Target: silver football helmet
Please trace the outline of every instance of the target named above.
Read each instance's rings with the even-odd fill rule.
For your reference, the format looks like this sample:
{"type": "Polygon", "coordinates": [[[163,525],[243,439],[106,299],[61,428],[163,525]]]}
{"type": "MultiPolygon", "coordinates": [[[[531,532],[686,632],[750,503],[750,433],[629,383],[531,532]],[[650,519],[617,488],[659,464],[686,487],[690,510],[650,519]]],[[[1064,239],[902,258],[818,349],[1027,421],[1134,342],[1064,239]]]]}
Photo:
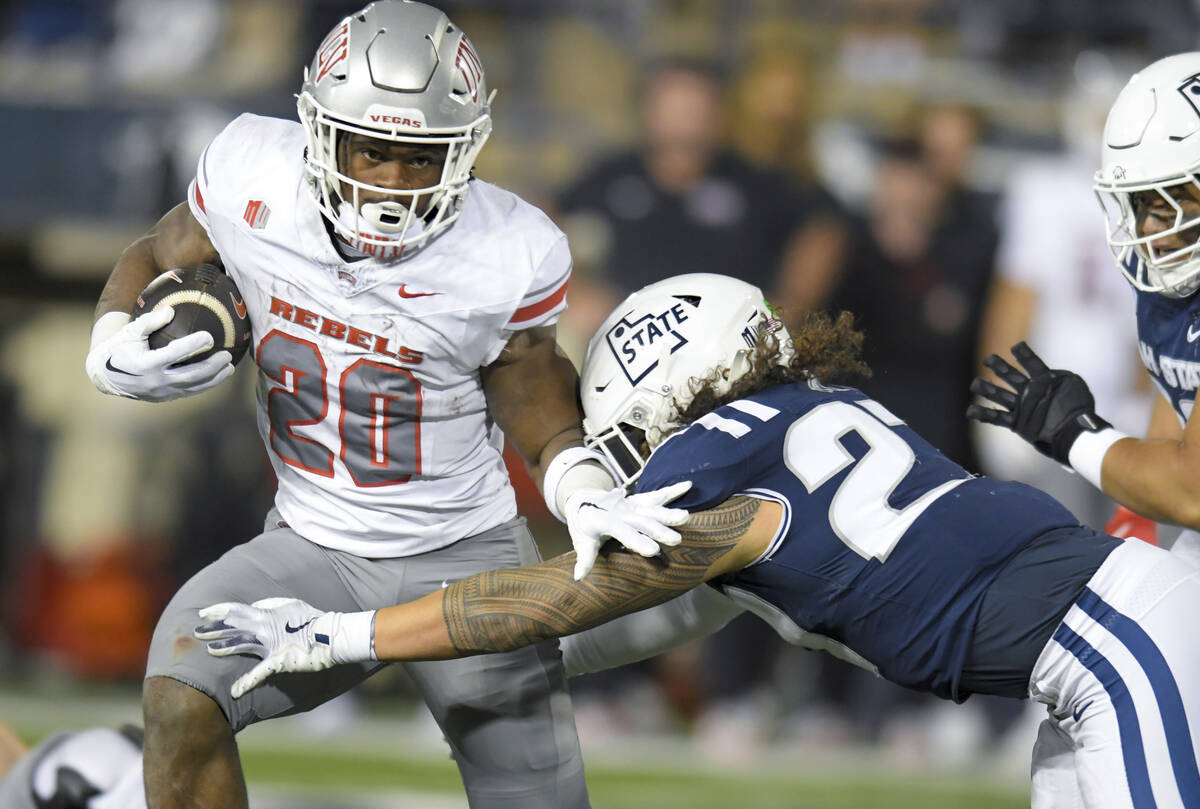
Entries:
{"type": "Polygon", "coordinates": [[[673,277],[646,287],[632,294],[609,315],[589,343],[580,380],[586,444],[604,453],[623,486],[637,479],[646,460],[641,451],[642,437],[652,451],[679,425],[678,419],[703,383],[712,381],[717,394],[725,392],[751,368],[751,358],[761,328],[777,335],[780,345],[778,362],[785,364],[791,356],[791,343],[783,324],[775,317],[757,287],[727,276],[698,273],[673,277]]]}
{"type": "Polygon", "coordinates": [[[1133,76],[1119,94],[1110,111],[1104,129],[1101,165],[1093,184],[1107,219],[1108,243],[1121,270],[1135,288],[1172,297],[1187,297],[1200,288],[1200,229],[1200,205],[1181,205],[1181,200],[1191,196],[1200,201],[1200,183],[1196,174],[1200,167],[1200,52],[1189,52],[1161,59],[1133,76]],[[1160,199],[1173,214],[1173,221],[1163,230],[1146,234],[1139,233],[1139,220],[1144,218],[1147,193],[1152,201],[1160,199]],[[1174,249],[1161,247],[1163,238],[1180,245],[1174,249]]]}
{"type": "Polygon", "coordinates": [[[460,214],[474,162],[491,131],[490,102],[481,61],[469,39],[440,9],[410,0],[380,0],[345,18],[327,35],[305,73],[297,110],[308,137],[307,167],[320,210],[343,240],[371,255],[398,255],[402,247],[423,242],[451,225],[460,214]],[[349,178],[338,164],[338,142],[348,132],[401,143],[446,145],[447,155],[440,181],[432,187],[404,191],[368,185],[349,178]],[[387,194],[387,201],[362,203],[360,193],[387,194]],[[423,216],[416,215],[420,203],[429,201],[423,216]]]}

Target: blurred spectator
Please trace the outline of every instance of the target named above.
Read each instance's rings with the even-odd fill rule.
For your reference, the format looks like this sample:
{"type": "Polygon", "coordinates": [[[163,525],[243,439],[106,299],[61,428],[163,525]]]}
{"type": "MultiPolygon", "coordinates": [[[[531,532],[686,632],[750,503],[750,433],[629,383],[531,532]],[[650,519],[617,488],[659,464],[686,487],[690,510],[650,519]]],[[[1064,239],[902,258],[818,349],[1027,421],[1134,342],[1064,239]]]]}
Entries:
{"type": "MultiPolygon", "coordinates": [[[[1053,367],[1071,368],[1086,379],[1100,409],[1121,430],[1140,435],[1148,420],[1152,393],[1139,359],[1133,318],[1134,294],[1113,264],[1090,183],[1098,164],[1104,118],[1127,72],[1117,72],[1099,52],[1080,55],[1062,107],[1061,130],[1065,149],[1057,154],[1029,160],[1015,168],[1005,192],[996,278],[989,296],[980,343],[981,357],[996,353],[1011,360],[1010,347],[1024,339],[1053,367]]],[[[1028,482],[1056,496],[1086,524],[1102,529],[1116,506],[1098,488],[1044,456],[1009,431],[979,428],[976,433],[988,473],[1028,482]]]]}
{"type": "Polygon", "coordinates": [[[815,182],[809,142],[809,124],[814,101],[807,67],[800,57],[792,53],[773,51],[762,53],[737,75],[732,84],[730,95],[733,125],[729,133],[732,148],[754,163],[789,173],[797,179],[809,183],[815,182]]]}
{"type": "Polygon", "coordinates": [[[971,470],[978,470],[963,414],[970,398],[964,386],[974,376],[976,335],[998,236],[992,219],[979,207],[954,206],[954,191],[941,184],[926,163],[916,141],[898,140],[886,144],[878,167],[874,191],[867,215],[857,218],[845,261],[836,271],[836,280],[825,306],[852,311],[867,335],[865,355],[875,375],[862,386],[951,458],[971,470]]]}
{"type": "Polygon", "coordinates": [[[971,209],[968,215],[973,219],[994,217],[997,200],[997,194],[976,190],[972,185],[971,172],[983,126],[980,113],[966,104],[939,103],[921,108],[914,126],[922,159],[931,176],[941,189],[943,207],[949,210],[971,209]]]}
{"type": "Polygon", "coordinates": [[[768,52],[756,59],[740,74],[735,82],[732,107],[737,126],[731,127],[731,139],[738,153],[760,166],[788,173],[797,184],[802,221],[788,244],[779,275],[772,286],[765,289],[773,302],[794,313],[807,311],[828,294],[828,288],[794,286],[802,275],[811,279],[826,267],[826,277],[832,278],[832,269],[842,261],[848,235],[846,216],[839,203],[819,182],[813,162],[809,132],[812,101],[808,70],[802,60],[790,53],[768,52]]]}
{"type": "Polygon", "coordinates": [[[648,283],[683,272],[717,272],[731,274],[769,290],[773,287],[790,240],[808,210],[787,175],[754,166],[727,149],[723,140],[724,87],[717,73],[704,63],[678,60],[658,64],[645,75],[638,99],[644,140],[634,149],[601,159],[559,195],[557,205],[573,244],[581,276],[572,287],[573,325],[587,334],[624,295],[648,283]]]}

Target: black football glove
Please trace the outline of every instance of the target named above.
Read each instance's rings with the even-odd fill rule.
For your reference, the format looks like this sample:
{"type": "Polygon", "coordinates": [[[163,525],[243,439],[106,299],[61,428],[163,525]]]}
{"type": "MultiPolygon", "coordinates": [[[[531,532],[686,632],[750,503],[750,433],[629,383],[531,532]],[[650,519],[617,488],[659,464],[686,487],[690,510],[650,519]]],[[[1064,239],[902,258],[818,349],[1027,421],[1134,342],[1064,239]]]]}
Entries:
{"type": "Polygon", "coordinates": [[[1069,467],[1068,454],[1075,440],[1085,431],[1095,432],[1111,426],[1107,421],[1096,415],[1094,399],[1085,381],[1073,372],[1049,368],[1023,341],[1012,347],[1012,354],[1026,371],[1019,370],[995,354],[985,358],[984,364],[1011,387],[1010,391],[979,378],[972,380],[970,391],[1000,405],[1000,409],[971,404],[965,412],[968,418],[1011,429],[1044,454],[1069,467]]]}

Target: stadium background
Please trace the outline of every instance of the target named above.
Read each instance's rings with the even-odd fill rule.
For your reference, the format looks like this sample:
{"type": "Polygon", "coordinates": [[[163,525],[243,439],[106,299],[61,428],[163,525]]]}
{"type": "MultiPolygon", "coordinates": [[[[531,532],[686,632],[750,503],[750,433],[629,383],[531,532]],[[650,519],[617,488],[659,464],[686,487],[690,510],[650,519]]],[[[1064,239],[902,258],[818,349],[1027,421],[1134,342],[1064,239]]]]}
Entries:
{"type": "MultiPolygon", "coordinates": [[[[202,145],[240,110],[291,117],[301,69],[328,27],[359,3],[327,0],[8,0],[0,9],[0,378],[0,716],[31,741],[52,729],[137,719],[137,677],[156,613],[178,582],[225,548],[254,535],[271,493],[270,471],[253,425],[248,367],[218,390],[164,407],[98,395],[82,371],[93,305],[117,252],[182,197],[202,145]]],[[[473,37],[497,94],[494,131],[477,173],[555,212],[556,195],[597,157],[638,141],[636,90],[647,66],[668,57],[704,60],[728,81],[723,135],[730,149],[827,192],[837,209],[851,214],[867,209],[880,142],[909,134],[931,108],[966,111],[979,128],[964,157],[962,182],[971,192],[998,200],[1015,166],[1068,148],[1069,100],[1085,100],[1098,72],[1116,75],[1197,43],[1197,8],[1187,0],[1144,0],[1136,4],[1083,0],[613,0],[455,0],[440,4],[473,37]]],[[[692,648],[658,665],[626,691],[599,691],[579,720],[597,809],[652,806],[727,807],[1021,806],[1025,800],[1033,714],[1024,713],[994,739],[976,710],[926,703],[900,711],[869,741],[854,738],[829,715],[808,653],[790,649],[771,665],[772,735],[742,749],[695,733],[704,698],[692,681],[704,657],[692,648]]],[[[248,774],[259,806],[465,806],[441,741],[399,675],[370,681],[362,696],[309,716],[253,728],[244,735],[248,774]]],[[[605,238],[587,223],[562,216],[576,252],[579,290],[596,280],[605,238]]],[[[548,553],[563,547],[563,535],[526,487],[521,499],[548,553]]],[[[595,314],[579,304],[562,322],[563,339],[577,359],[595,314]]]]}

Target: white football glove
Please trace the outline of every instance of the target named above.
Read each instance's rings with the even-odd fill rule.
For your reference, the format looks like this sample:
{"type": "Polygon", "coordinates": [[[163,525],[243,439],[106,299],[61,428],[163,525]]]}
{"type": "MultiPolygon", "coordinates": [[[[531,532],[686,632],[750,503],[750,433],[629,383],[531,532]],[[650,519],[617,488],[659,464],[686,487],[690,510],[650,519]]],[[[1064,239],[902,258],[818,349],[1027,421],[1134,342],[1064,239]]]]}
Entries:
{"type": "Polygon", "coordinates": [[[93,330],[92,344],[85,362],[88,375],[100,392],[151,402],[167,401],[201,392],[219,384],[234,373],[229,351],[221,351],[199,362],[178,366],[174,365],[213,347],[213,336],[207,332],[201,331],[178,338],[159,349],[150,349],[147,340],[148,335],[169,323],[174,315],[173,308],[166,306],[147,312],[132,321],[122,313],[108,313],[99,320],[93,330]]]}
{"type": "Polygon", "coordinates": [[[373,612],[347,613],[322,611],[299,599],[276,597],[257,601],[250,605],[234,602],[214,604],[199,611],[199,617],[209,622],[196,627],[194,634],[196,638],[207,642],[208,652],[217,657],[239,654],[261,657],[262,661],[233,683],[230,694],[237,699],[275,674],[286,672],[313,672],[325,670],[337,664],[372,660],[373,612]]]}
{"type": "Polygon", "coordinates": [[[689,511],[664,507],[688,491],[693,484],[689,481],[683,481],[659,490],[629,495],[620,487],[607,490],[584,488],[571,493],[565,502],[563,510],[577,560],[574,570],[574,580],[580,580],[591,570],[606,539],[612,537],[628,549],[646,557],[658,555],[661,545],[674,546],[680,543],[682,535],[667,526],[680,525],[688,519],[689,511]]]}

